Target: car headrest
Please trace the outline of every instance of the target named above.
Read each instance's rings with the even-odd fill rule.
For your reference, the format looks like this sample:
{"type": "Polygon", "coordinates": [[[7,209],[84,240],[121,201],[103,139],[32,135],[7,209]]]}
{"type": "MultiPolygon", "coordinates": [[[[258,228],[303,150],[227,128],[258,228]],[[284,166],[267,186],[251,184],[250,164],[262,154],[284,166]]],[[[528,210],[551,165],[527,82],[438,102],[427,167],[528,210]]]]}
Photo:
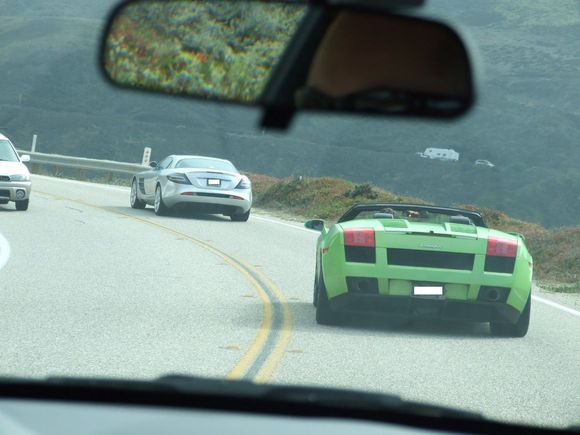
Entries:
{"type": "Polygon", "coordinates": [[[467,225],[472,224],[472,223],[471,219],[465,216],[461,215],[450,216],[450,223],[462,224],[466,224],[467,225]]]}
{"type": "Polygon", "coordinates": [[[392,219],[394,218],[393,214],[389,213],[377,212],[378,213],[374,213],[373,218],[378,219],[392,219]]]}

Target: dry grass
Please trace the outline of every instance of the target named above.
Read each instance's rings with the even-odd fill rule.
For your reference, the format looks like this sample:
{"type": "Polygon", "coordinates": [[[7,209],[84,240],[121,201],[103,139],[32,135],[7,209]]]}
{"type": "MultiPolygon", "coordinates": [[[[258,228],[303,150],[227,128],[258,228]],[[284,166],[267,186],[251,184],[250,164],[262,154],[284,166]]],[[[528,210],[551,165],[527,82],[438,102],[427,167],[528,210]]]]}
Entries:
{"type": "Polygon", "coordinates": [[[356,203],[373,201],[384,202],[410,202],[425,203],[421,199],[402,196],[387,192],[369,184],[355,184],[346,180],[329,177],[307,177],[279,179],[252,174],[247,174],[252,180],[255,198],[255,204],[260,207],[268,209],[281,210],[309,218],[319,218],[331,221],[335,220],[342,215],[347,208],[356,203]]]}

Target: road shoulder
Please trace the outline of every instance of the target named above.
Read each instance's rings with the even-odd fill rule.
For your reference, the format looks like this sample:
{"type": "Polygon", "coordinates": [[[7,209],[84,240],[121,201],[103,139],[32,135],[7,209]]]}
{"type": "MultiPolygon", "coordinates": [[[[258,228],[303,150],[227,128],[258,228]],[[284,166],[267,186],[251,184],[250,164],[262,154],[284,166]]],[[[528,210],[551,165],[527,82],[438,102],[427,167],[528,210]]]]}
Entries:
{"type": "Polygon", "coordinates": [[[580,312],[580,294],[576,293],[565,293],[550,291],[543,287],[541,283],[535,283],[534,285],[533,294],[540,297],[572,309],[580,312]]]}

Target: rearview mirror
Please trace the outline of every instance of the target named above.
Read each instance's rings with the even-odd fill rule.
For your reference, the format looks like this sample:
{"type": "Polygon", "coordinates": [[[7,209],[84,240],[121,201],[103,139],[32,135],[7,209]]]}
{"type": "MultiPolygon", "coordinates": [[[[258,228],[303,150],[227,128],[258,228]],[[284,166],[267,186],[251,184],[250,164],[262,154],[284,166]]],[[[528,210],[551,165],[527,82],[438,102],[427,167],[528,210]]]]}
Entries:
{"type": "Polygon", "coordinates": [[[303,110],[451,118],[463,114],[472,106],[475,93],[471,62],[461,37],[450,27],[442,23],[413,16],[401,15],[372,4],[350,6],[347,2],[332,6],[321,2],[238,0],[137,0],[126,3],[115,11],[109,21],[102,45],[102,63],[105,74],[114,83],[123,87],[190,96],[202,99],[260,106],[264,109],[263,127],[286,127],[295,112],[303,110]]]}
{"type": "Polygon", "coordinates": [[[149,164],[150,167],[153,168],[157,168],[158,164],[156,161],[151,161],[149,164]]]}
{"type": "Polygon", "coordinates": [[[30,155],[23,155],[19,157],[21,158],[20,159],[22,163],[25,163],[30,162],[31,159],[30,155]]]}
{"type": "Polygon", "coordinates": [[[323,220],[317,219],[311,219],[313,220],[309,220],[303,225],[307,228],[312,230],[321,232],[324,228],[325,224],[323,220]]]}

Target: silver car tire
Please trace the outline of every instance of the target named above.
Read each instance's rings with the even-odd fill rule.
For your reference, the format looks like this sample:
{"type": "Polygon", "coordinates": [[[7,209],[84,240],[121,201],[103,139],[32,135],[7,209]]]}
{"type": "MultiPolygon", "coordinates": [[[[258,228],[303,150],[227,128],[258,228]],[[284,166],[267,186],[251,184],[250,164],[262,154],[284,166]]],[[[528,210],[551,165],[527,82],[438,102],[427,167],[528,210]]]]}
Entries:
{"type": "Polygon", "coordinates": [[[154,210],[156,215],[161,216],[165,216],[169,213],[169,209],[165,204],[163,201],[161,187],[160,185],[157,185],[155,193],[154,206],[154,210]]]}
{"type": "Polygon", "coordinates": [[[234,214],[230,215],[231,220],[235,222],[244,222],[248,221],[250,215],[250,211],[249,209],[246,213],[238,214],[234,214]]]}
{"type": "Polygon", "coordinates": [[[146,203],[139,199],[138,196],[138,192],[137,190],[138,188],[136,179],[134,179],[131,186],[130,199],[130,204],[132,208],[137,209],[143,209],[146,207],[146,203]]]}

